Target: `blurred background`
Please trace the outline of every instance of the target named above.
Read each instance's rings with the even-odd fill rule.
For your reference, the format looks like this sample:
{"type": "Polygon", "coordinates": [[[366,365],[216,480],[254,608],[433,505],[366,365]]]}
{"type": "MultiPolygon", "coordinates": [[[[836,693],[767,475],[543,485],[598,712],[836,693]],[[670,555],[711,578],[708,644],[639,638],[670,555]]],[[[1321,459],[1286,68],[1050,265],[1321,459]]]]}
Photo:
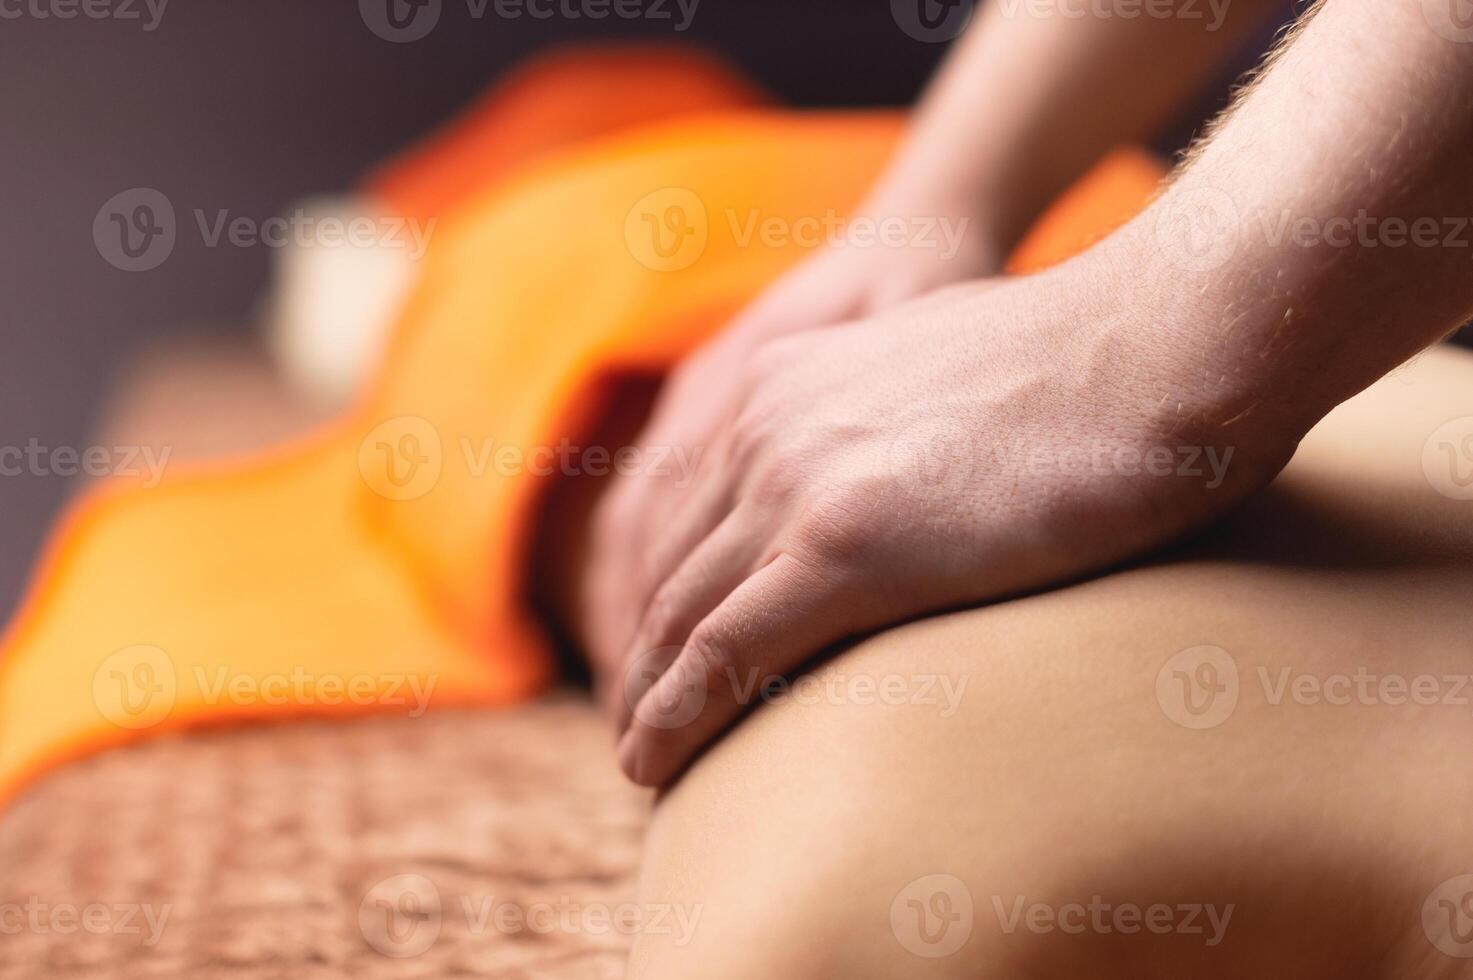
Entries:
{"type": "MultiPolygon", "coordinates": [[[[720,53],[785,102],[806,106],[900,105],[913,99],[946,49],[899,30],[890,0],[688,0],[668,3],[669,19],[504,18],[470,0],[444,0],[435,28],[417,40],[392,42],[376,34],[356,0],[0,0],[0,184],[4,197],[0,246],[0,447],[87,447],[116,380],[144,347],[252,335],[272,269],[272,247],[209,244],[194,226],[194,211],[262,221],[309,195],[348,188],[372,165],[444,120],[514,64],[532,54],[572,40],[623,38],[692,44],[720,53]],[[125,272],[104,260],[93,241],[93,223],[105,201],[138,186],[162,191],[179,212],[179,238],[165,262],[149,271],[125,272]]],[[[0,475],[0,618],[11,613],[46,530],[78,481],[64,474],[0,475]]],[[[1269,42],[1264,34],[1198,105],[1157,141],[1163,152],[1178,149],[1225,98],[1226,83],[1269,42]]]]}

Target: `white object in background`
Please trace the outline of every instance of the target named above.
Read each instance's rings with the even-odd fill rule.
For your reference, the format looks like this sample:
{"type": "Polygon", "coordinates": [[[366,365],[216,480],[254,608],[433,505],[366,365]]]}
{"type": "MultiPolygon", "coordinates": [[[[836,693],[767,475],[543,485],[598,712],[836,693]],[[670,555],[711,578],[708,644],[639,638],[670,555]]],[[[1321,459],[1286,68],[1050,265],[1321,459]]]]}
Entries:
{"type": "Polygon", "coordinates": [[[413,285],[433,227],[388,215],[365,197],[316,198],[296,206],[285,219],[287,230],[277,254],[268,312],[268,346],[287,381],[319,403],[336,406],[349,402],[376,368],[389,333],[413,285]]]}

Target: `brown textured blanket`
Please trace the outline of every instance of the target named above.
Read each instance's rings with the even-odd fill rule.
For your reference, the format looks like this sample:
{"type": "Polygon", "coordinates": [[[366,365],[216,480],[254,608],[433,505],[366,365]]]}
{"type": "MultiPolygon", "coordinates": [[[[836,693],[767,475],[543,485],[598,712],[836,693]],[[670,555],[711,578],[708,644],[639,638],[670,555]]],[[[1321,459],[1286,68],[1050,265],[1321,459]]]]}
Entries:
{"type": "Polygon", "coordinates": [[[621,977],[630,939],[613,924],[612,914],[631,901],[649,797],[621,782],[607,731],[585,700],[561,696],[506,711],[433,713],[421,718],[379,718],[342,723],[296,723],[167,738],[97,757],[47,777],[0,818],[0,980],[296,980],[481,977],[586,980],[621,977]]]}

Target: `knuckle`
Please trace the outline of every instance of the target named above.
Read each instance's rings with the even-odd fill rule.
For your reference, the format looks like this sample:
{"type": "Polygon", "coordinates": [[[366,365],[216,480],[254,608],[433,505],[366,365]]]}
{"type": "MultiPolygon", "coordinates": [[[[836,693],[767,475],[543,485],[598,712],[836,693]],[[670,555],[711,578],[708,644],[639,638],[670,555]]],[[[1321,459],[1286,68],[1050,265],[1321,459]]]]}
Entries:
{"type": "Polygon", "coordinates": [[[772,376],[791,363],[794,357],[794,340],[790,337],[778,337],[763,342],[754,350],[749,359],[749,367],[752,375],[760,379],[772,376]]]}
{"type": "Polygon", "coordinates": [[[771,414],[761,403],[749,402],[738,414],[733,424],[731,439],[732,458],[740,464],[745,464],[757,456],[769,443],[772,429],[771,414]]]}
{"type": "Polygon", "coordinates": [[[860,559],[867,553],[870,539],[865,527],[865,515],[868,505],[863,494],[846,490],[823,494],[807,508],[797,528],[797,541],[804,552],[831,562],[848,562],[860,559]]]}
{"type": "Polygon", "coordinates": [[[717,628],[702,625],[691,634],[686,651],[692,669],[697,676],[703,678],[707,690],[717,690],[731,683],[739,668],[736,656],[728,640],[717,628]]]}
{"type": "Polygon", "coordinates": [[[762,510],[778,509],[795,497],[795,488],[790,468],[779,465],[763,467],[754,474],[749,485],[748,492],[752,503],[762,510]]]}

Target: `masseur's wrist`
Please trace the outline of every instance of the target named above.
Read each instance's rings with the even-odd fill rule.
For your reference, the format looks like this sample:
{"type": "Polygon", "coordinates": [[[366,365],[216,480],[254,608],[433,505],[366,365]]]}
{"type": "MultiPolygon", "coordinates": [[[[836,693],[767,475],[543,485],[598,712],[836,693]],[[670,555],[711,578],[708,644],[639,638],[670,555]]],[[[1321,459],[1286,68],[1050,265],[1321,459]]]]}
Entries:
{"type": "Polygon", "coordinates": [[[1090,320],[1091,341],[1138,382],[1131,396],[1149,417],[1148,428],[1196,444],[1234,446],[1241,452],[1285,461],[1304,434],[1346,394],[1304,378],[1314,372],[1310,346],[1272,345],[1269,341],[1284,324],[1284,306],[1236,298],[1236,290],[1248,288],[1244,264],[1204,268],[1208,263],[1174,251],[1165,228],[1174,220],[1170,191],[1120,230],[1079,256],[1046,273],[1058,290],[1070,292],[1090,320]]]}

